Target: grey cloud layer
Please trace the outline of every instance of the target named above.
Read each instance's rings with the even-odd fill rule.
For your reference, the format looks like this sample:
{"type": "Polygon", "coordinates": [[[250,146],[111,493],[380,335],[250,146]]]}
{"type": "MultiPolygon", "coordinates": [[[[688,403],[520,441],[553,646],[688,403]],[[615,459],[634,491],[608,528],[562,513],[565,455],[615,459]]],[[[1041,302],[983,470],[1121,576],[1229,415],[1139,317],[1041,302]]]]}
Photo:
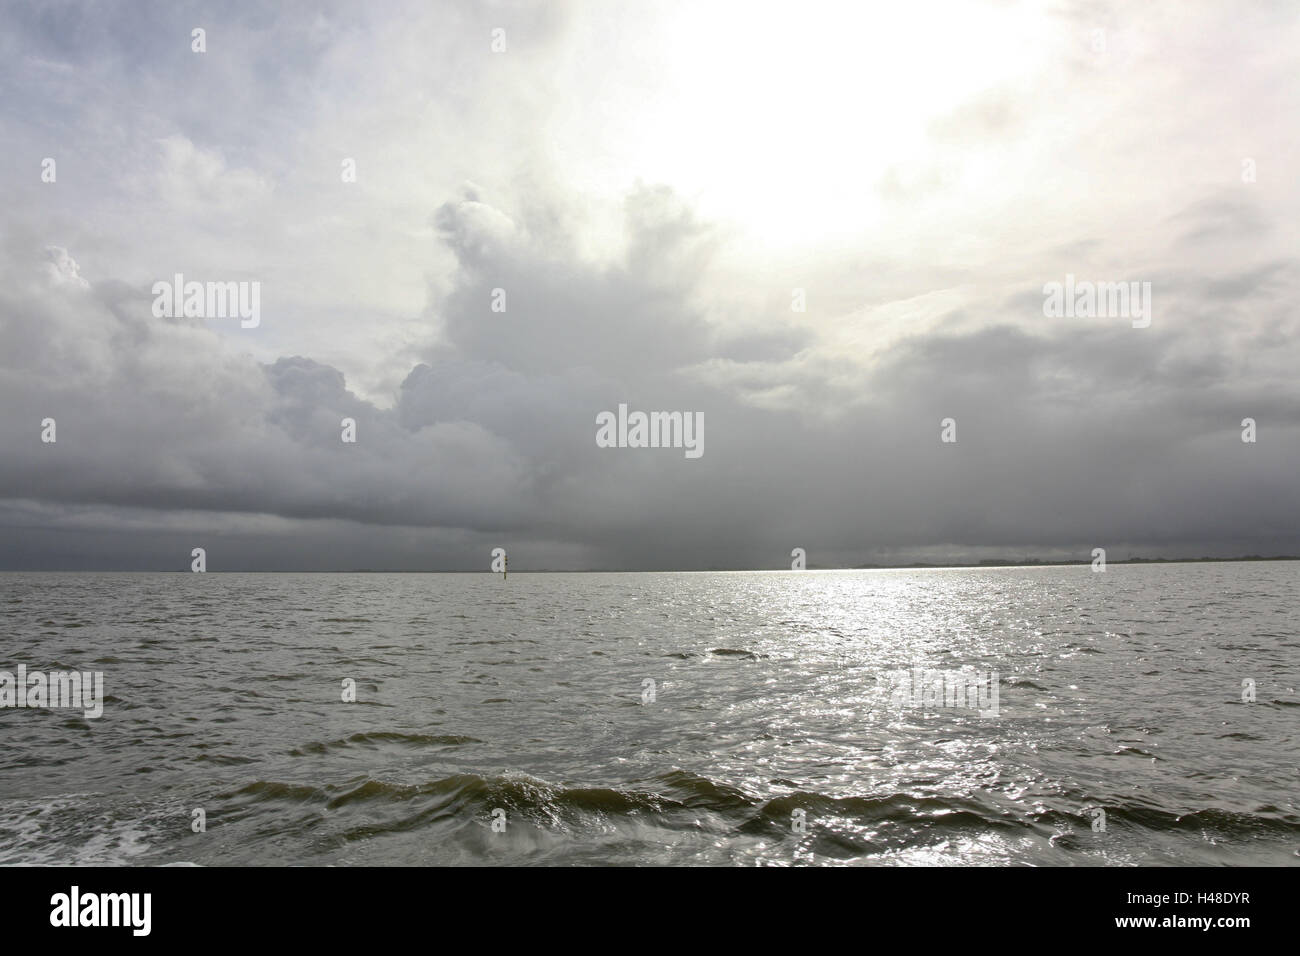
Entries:
{"type": "MultiPolygon", "coordinates": [[[[20,23],[59,82],[27,86],[60,120],[4,114],[26,153],[5,163],[16,204],[0,241],[0,566],[186,567],[189,547],[215,542],[210,568],[485,567],[490,547],[510,547],[513,567],[785,567],[796,545],[821,565],[937,555],[1032,554],[1085,557],[1093,546],[1168,554],[1300,552],[1300,402],[1294,193],[1218,182],[1183,185],[1158,217],[1136,218],[1132,196],[1083,197],[1115,206],[1115,231],[1097,231],[1095,215],[1071,230],[983,219],[988,260],[970,261],[957,239],[937,233],[929,263],[919,233],[771,271],[729,259],[730,237],[667,185],[631,185],[597,230],[582,195],[529,155],[523,175],[489,175],[490,184],[419,191],[387,229],[381,211],[344,196],[338,215],[369,245],[345,276],[317,254],[311,230],[278,236],[258,206],[284,210],[288,190],[263,144],[216,150],[223,128],[237,144],[240,103],[191,117],[149,86],[161,112],[147,124],[158,140],[124,176],[163,185],[142,207],[145,222],[202,223],[204,210],[226,218],[177,238],[190,251],[174,257],[131,221],[132,185],[45,218],[34,178],[45,124],[85,145],[112,143],[107,118],[78,108],[77,92],[100,79],[122,97],[162,68],[131,67],[53,16],[20,23]],[[208,278],[241,279],[239,237],[267,245],[263,327],[241,339],[237,322],[154,319],[148,286],[183,262],[211,263],[208,278]],[[418,308],[382,320],[353,305],[315,325],[311,295],[284,296],[295,266],[346,297],[396,254],[428,278],[418,308]],[[1125,319],[1045,319],[1041,286],[1070,272],[1087,279],[1152,281],[1156,297],[1152,327],[1134,330],[1125,319]],[[694,461],[675,450],[598,449],[595,416],[623,402],[636,409],[704,412],[706,454],[694,461]],[[360,390],[345,371],[352,350],[372,381],[360,390]],[[809,313],[791,313],[791,285],[807,286],[809,313]],[[940,418],[957,419],[957,444],[939,442],[940,418]],[[1258,419],[1259,442],[1240,442],[1241,418],[1258,419]],[[40,421],[57,419],[58,443],[41,444],[40,421]],[[357,444],[340,442],[341,418],[357,420],[357,444]],[[507,312],[490,311],[493,289],[506,289],[507,312]]],[[[337,11],[303,28],[302,63],[236,82],[277,91],[272,104],[286,123],[304,122],[310,76],[369,75],[338,60],[358,27],[337,11]]],[[[932,131],[944,146],[1023,136],[1036,122],[1025,96],[977,95],[932,131]]],[[[879,188],[895,202],[928,202],[946,187],[936,181],[914,197],[888,176],[879,188]]],[[[448,135],[490,153],[495,120],[448,135]]],[[[540,43],[574,14],[566,9],[533,26],[540,43]]],[[[253,51],[270,42],[243,16],[253,51]]],[[[400,296],[375,313],[402,311],[400,296]]]]}

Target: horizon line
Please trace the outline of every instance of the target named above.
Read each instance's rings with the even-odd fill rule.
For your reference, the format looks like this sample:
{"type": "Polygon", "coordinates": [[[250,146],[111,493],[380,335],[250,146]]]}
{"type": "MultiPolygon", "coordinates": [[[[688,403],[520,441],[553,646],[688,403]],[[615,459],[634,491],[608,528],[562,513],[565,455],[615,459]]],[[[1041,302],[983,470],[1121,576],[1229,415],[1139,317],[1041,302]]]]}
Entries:
{"type": "MultiPolygon", "coordinates": [[[[985,559],[974,563],[952,563],[864,564],[852,566],[811,566],[801,569],[776,567],[615,569],[611,568],[589,568],[565,569],[545,568],[515,569],[514,573],[592,574],[597,573],[625,574],[702,573],[798,573],[802,571],[872,571],[977,570],[1087,566],[1094,562],[1089,559],[1050,561],[1028,559],[1017,561],[998,559],[985,559]]],[[[188,569],[166,568],[48,568],[44,569],[0,569],[0,574],[19,573],[29,574],[52,573],[168,573],[191,574],[195,573],[232,574],[482,574],[497,575],[503,572],[477,569],[414,569],[410,568],[380,569],[365,568],[322,570],[281,569],[275,570],[216,570],[197,572],[188,569]]],[[[1300,561],[1300,555],[1246,555],[1236,557],[1160,558],[1133,557],[1106,561],[1107,565],[1205,563],[1245,563],[1279,561],[1300,561]]]]}

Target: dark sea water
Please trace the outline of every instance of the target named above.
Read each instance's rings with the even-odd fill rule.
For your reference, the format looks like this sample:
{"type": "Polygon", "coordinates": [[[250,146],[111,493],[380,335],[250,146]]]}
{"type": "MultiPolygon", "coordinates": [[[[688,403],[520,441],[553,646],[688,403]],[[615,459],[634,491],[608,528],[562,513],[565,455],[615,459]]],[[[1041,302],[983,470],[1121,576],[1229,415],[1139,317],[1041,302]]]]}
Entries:
{"type": "Polygon", "coordinates": [[[482,575],[9,573],[0,575],[0,669],[103,671],[107,699],[100,719],[75,710],[0,708],[0,862],[12,864],[390,865],[477,864],[1295,865],[1300,862],[1300,616],[1295,608],[1300,563],[1265,563],[916,571],[482,575]],[[898,701],[896,672],[910,668],[998,675],[998,716],[898,701]],[[357,701],[343,702],[343,680],[355,680],[357,701]],[[192,832],[194,809],[205,811],[206,832],[192,832]],[[493,831],[493,810],[504,810],[505,832],[493,831]],[[1254,681],[1255,701],[1243,701],[1243,681],[1254,681]]]}

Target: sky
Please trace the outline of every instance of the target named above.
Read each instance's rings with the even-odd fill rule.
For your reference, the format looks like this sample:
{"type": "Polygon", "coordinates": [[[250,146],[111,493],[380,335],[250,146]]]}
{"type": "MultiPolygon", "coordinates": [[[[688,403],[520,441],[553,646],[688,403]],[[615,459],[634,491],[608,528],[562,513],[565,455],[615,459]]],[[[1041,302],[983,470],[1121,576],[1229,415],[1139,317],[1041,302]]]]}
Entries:
{"type": "Polygon", "coordinates": [[[506,548],[512,570],[789,568],[794,547],[815,567],[1012,557],[1067,558],[1300,553],[1300,177],[1300,7],[1288,2],[991,2],[819,3],[376,3],[8,3],[0,18],[0,570],[187,569],[198,546],[209,570],[487,570],[492,548],[506,548]],[[597,416],[620,406],[702,417],[704,452],[598,445],[597,416]],[[259,318],[159,313],[155,282],[258,283],[259,318]],[[1150,289],[1148,324],[1123,314],[1047,315],[1045,288],[1068,279],[1150,289]]]}

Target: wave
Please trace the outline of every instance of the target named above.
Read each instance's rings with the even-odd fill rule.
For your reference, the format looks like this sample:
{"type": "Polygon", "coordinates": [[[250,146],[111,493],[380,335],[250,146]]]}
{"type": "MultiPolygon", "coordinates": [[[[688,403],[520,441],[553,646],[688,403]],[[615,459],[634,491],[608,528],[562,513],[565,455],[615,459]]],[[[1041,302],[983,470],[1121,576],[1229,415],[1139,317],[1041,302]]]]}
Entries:
{"type": "Polygon", "coordinates": [[[299,756],[325,754],[338,750],[353,747],[397,746],[407,748],[420,748],[438,746],[452,747],[483,742],[476,738],[460,735],[442,735],[406,734],[395,732],[355,733],[349,737],[327,742],[313,742],[289,751],[291,756],[299,756]]]}
{"type": "MultiPolygon", "coordinates": [[[[1087,835],[1093,820],[1082,799],[1073,809],[1008,804],[1001,794],[936,795],[905,792],[836,796],[798,789],[778,796],[761,796],[680,769],[623,786],[565,786],[520,773],[486,776],[465,772],[418,783],[402,783],[365,776],[340,784],[314,786],[259,780],[221,797],[246,806],[283,802],[314,805],[323,820],[342,814],[354,825],[343,836],[349,840],[440,824],[486,827],[494,811],[503,808],[512,824],[526,823],[563,832],[597,831],[630,827],[783,840],[793,837],[791,821],[802,814],[808,828],[853,855],[947,838],[1000,832],[1058,840],[1073,833],[1087,835]]],[[[1262,806],[1249,813],[1210,807],[1186,813],[1138,803],[1090,801],[1105,808],[1109,830],[1206,831],[1236,839],[1265,834],[1290,837],[1300,833],[1300,816],[1275,806],[1262,806]]]]}

